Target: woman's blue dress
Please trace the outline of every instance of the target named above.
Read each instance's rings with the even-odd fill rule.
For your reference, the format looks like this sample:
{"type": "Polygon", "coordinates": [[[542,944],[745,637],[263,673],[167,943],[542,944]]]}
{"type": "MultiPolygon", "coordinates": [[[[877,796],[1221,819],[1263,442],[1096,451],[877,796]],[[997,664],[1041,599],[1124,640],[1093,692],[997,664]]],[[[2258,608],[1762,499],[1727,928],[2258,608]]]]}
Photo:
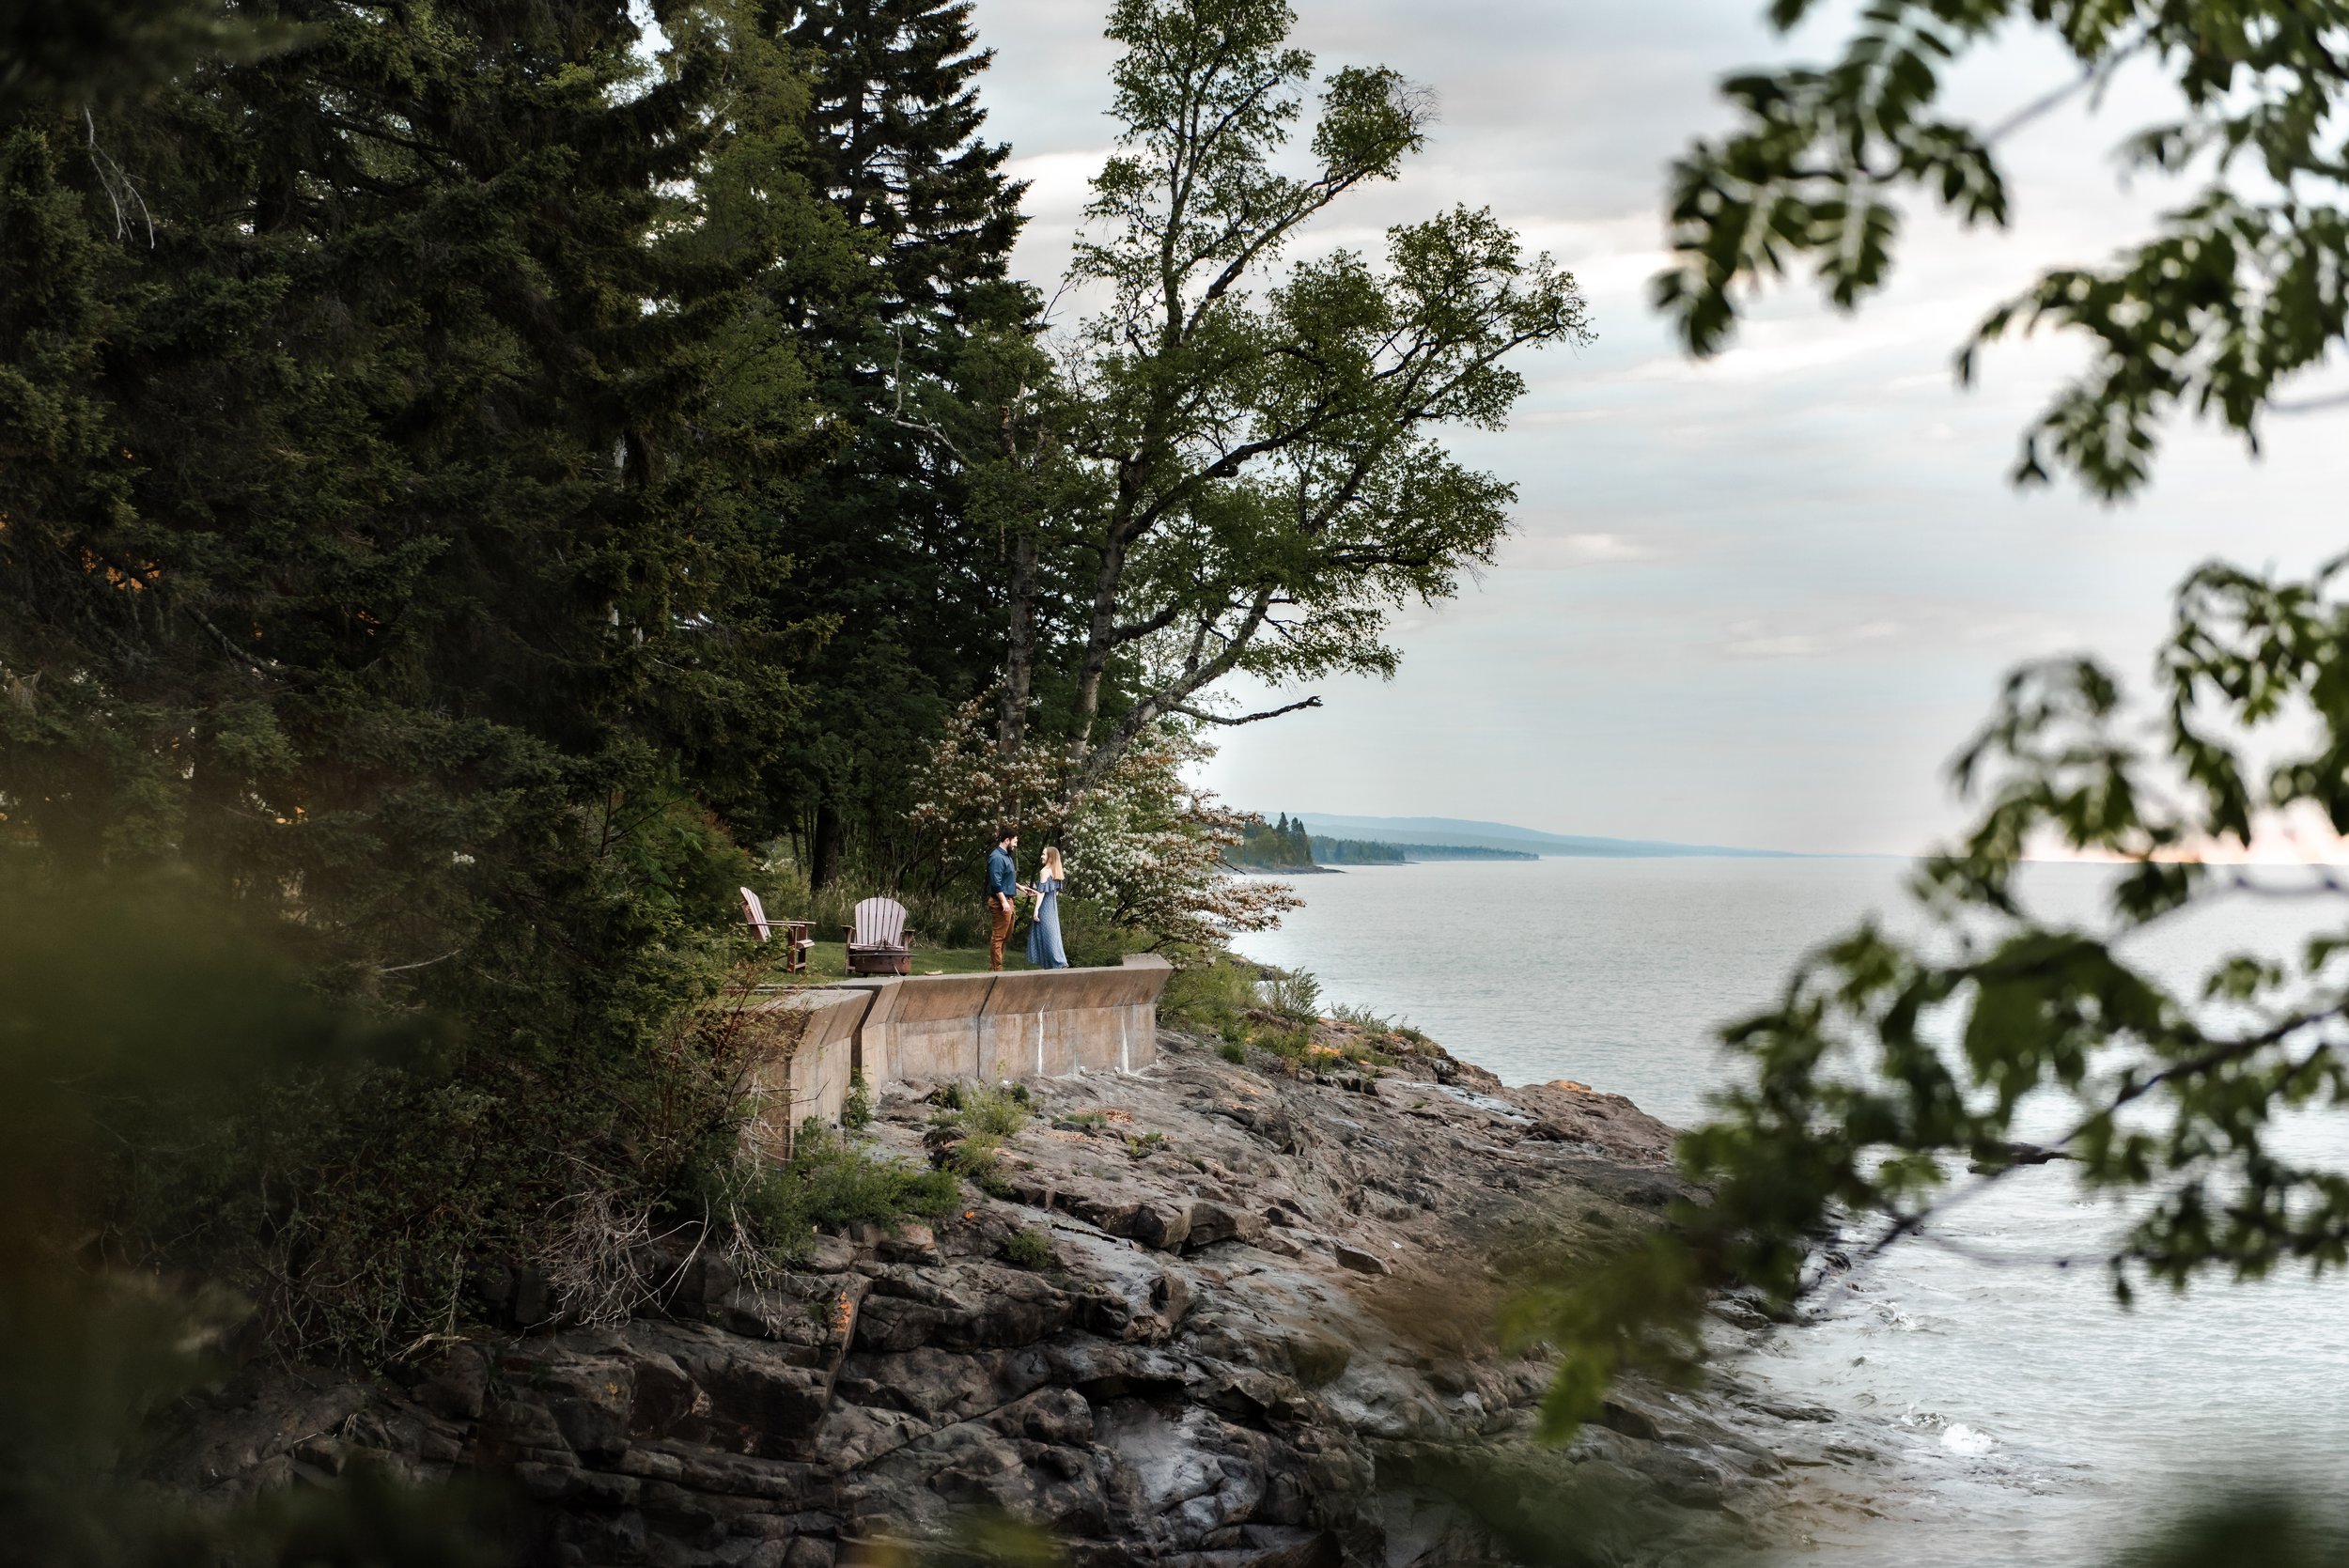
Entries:
{"type": "Polygon", "coordinates": [[[1060,927],[1057,902],[1064,882],[1045,877],[1037,883],[1038,900],[1028,940],[1027,956],[1032,967],[1052,969],[1068,967],[1060,927]]]}

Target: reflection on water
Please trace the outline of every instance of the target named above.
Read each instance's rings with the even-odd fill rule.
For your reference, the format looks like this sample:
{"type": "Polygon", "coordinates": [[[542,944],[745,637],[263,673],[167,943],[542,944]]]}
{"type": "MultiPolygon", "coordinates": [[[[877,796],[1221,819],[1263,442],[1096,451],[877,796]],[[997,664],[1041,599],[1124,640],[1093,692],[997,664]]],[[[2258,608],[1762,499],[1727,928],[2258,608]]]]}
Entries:
{"type": "MultiPolygon", "coordinates": [[[[1828,1292],[1823,1324],[1778,1335],[1757,1368],[1787,1390],[1883,1424],[1899,1484],[1884,1495],[1822,1509],[1810,1524],[1822,1549],[1856,1562],[1899,1558],[1917,1568],[2028,1557],[2056,1564],[2097,1562],[2117,1540],[2211,1481],[2299,1482],[2338,1496],[2349,1478],[2349,1281],[2287,1279],[2237,1287],[2217,1282],[2120,1312],[2096,1267],[2061,1268],[2046,1260],[2092,1251],[2120,1222],[2108,1204],[2080,1199],[2061,1164],[2023,1170],[1937,1227],[1945,1244],[2039,1261],[1998,1266],[1937,1245],[1913,1246],[1828,1292]]],[[[1732,1066],[1713,1041],[1719,1024],[1767,1004],[1804,951],[1873,911],[1904,924],[1901,862],[1869,861],[1555,861],[1366,867],[1299,881],[1309,903],[1281,929],[1241,943],[1257,959],[1315,971],[1330,999],[1404,1015],[1455,1052],[1517,1083],[1566,1077],[1627,1094],[1664,1119],[1687,1126],[1732,1066]]],[[[2142,958],[2181,983],[2220,950],[2287,951],[2328,908],[2304,903],[2231,900],[2221,910],[2142,939],[2142,958]]],[[[2042,867],[2030,879],[2043,909],[2091,920],[2104,874],[2091,867],[2042,867]]],[[[2334,1115],[2295,1125],[2294,1155],[2349,1164],[2349,1127],[2334,1115]]]]}

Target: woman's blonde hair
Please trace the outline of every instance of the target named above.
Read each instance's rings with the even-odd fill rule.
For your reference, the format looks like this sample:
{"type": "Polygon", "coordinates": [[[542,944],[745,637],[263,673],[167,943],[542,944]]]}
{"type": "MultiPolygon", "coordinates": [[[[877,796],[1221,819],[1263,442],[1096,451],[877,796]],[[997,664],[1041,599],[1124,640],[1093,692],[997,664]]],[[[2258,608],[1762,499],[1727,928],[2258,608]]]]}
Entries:
{"type": "Polygon", "coordinates": [[[1061,853],[1056,846],[1047,846],[1042,852],[1043,875],[1055,880],[1066,881],[1066,876],[1061,853]]]}

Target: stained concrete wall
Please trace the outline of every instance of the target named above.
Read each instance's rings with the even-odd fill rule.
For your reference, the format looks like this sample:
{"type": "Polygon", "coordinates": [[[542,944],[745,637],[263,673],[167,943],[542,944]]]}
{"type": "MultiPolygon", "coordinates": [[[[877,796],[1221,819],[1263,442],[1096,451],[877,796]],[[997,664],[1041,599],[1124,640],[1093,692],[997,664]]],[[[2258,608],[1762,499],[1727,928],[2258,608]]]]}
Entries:
{"type": "Polygon", "coordinates": [[[1173,970],[1162,957],[1137,955],[1119,967],[1012,971],[996,974],[884,977],[847,983],[873,999],[857,1032],[855,1065],[870,1084],[919,1079],[959,1078],[982,1079],[1064,1075],[1081,1070],[1133,1070],[1156,1060],[1156,1007],[1173,970]]]}
{"type": "Polygon", "coordinates": [[[962,975],[880,977],[786,993],[754,1003],[752,1027],[764,1032],[758,1086],[767,1102],[760,1118],[768,1143],[784,1146],[789,1130],[810,1115],[836,1121],[855,1073],[871,1085],[914,1079],[993,1079],[1064,1076],[1080,1071],[1134,1070],[1156,1061],[1156,1007],[1173,970],[1162,957],[1137,955],[1117,967],[962,975]]]}
{"type": "Polygon", "coordinates": [[[752,1089],[761,1103],[750,1135],[764,1153],[778,1157],[788,1151],[791,1131],[811,1117],[836,1124],[849,1091],[858,1032],[870,1005],[870,996],[859,990],[826,988],[798,990],[751,1002],[744,1022],[754,1055],[752,1089]]]}

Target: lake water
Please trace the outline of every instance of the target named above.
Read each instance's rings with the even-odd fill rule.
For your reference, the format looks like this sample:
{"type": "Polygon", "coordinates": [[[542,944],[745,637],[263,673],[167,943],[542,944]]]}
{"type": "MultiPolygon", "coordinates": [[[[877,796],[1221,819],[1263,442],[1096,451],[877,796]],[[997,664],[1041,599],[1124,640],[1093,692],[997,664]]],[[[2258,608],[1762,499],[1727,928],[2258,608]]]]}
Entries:
{"type": "MultiPolygon", "coordinates": [[[[2099,1269],[2060,1270],[2042,1261],[1993,1265],[1915,1244],[1867,1268],[1824,1301],[1824,1322],[1777,1333],[1749,1369],[1789,1394],[1832,1406],[1876,1429],[1889,1455],[1862,1495],[1842,1493],[1793,1521],[1807,1542],[1798,1558],[1921,1567],[2012,1561],[2063,1565],[2103,1563],[2117,1544],[2214,1483],[2302,1485],[2334,1498],[2349,1494],[2349,1279],[2215,1282],[2119,1310],[2099,1269]]],[[[1405,1017],[1457,1054],[1516,1083],[1564,1078],[1625,1094],[1664,1120],[1688,1126],[1735,1066],[1714,1041],[1719,1025],[1766,1005],[1804,952],[1873,910],[1904,924],[1906,864],[1883,861],[1558,860],[1367,867],[1298,881],[1308,901],[1281,929],[1239,943],[1251,957],[1316,973],[1328,998],[1405,1017]]],[[[2122,1222],[2108,1204],[2080,1199],[2063,1165],[2021,1171],[1936,1228],[1965,1250],[2038,1261],[2090,1250],[2122,1222]]],[[[2219,951],[2286,952],[2319,916],[2340,921],[2341,905],[2238,898],[2145,944],[2144,960],[2181,979],[2219,951]]],[[[2106,875],[2093,867],[2033,867],[2033,896],[2050,914],[2092,919],[2106,875]]],[[[2349,1128],[2333,1115],[2295,1126],[2293,1154],[2349,1165],[2349,1128]]]]}

